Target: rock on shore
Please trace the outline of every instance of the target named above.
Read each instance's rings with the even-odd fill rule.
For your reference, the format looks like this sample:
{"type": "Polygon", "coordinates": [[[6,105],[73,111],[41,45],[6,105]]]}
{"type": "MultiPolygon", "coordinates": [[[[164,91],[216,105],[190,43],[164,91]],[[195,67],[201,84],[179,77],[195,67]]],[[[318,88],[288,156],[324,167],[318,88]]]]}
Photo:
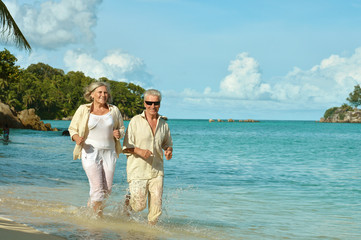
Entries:
{"type": "Polygon", "coordinates": [[[21,123],[20,119],[16,116],[16,112],[15,112],[7,105],[0,102],[0,127],[4,127],[6,124],[11,128],[23,128],[23,126],[21,123]]]}
{"type": "Polygon", "coordinates": [[[39,116],[35,114],[35,109],[30,109],[24,110],[18,113],[10,108],[9,106],[5,104],[0,102],[0,127],[4,127],[7,124],[9,128],[21,128],[37,130],[46,131],[57,131],[59,130],[55,128],[51,128],[51,126],[49,123],[45,124],[41,120],[39,116]]]}

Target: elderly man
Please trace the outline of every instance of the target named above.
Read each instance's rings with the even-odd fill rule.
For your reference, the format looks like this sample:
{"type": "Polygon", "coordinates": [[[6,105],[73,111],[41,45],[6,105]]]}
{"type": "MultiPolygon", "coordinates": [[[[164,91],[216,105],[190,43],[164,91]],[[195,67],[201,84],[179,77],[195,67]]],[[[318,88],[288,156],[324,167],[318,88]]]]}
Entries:
{"type": "Polygon", "coordinates": [[[124,152],[127,156],[127,180],[129,184],[130,197],[128,194],[126,201],[126,205],[130,206],[132,210],[137,212],[145,209],[147,205],[147,196],[148,198],[148,223],[152,225],[156,224],[162,212],[163,179],[164,175],[163,160],[163,149],[166,160],[172,159],[172,140],[169,128],[167,123],[158,113],[160,106],[161,98],[161,94],[158,90],[150,89],[144,93],[144,105],[145,109],[142,114],[133,117],[130,122],[124,138],[123,147],[124,152]]]}

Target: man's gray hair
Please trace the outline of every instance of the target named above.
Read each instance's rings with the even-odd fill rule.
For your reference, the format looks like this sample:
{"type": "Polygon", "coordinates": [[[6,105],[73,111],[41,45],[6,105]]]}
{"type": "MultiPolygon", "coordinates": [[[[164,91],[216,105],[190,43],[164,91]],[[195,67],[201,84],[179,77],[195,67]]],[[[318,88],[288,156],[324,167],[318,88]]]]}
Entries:
{"type": "Polygon", "coordinates": [[[159,91],[155,89],[149,89],[145,91],[144,94],[144,100],[145,100],[147,96],[151,95],[152,96],[157,96],[159,99],[160,102],[162,98],[160,91],[159,91]]]}
{"type": "Polygon", "coordinates": [[[104,86],[106,87],[108,93],[108,97],[107,102],[110,103],[111,103],[112,99],[110,91],[110,85],[108,83],[104,82],[103,82],[95,81],[97,82],[92,82],[90,85],[85,88],[84,98],[89,102],[92,102],[93,100],[91,96],[91,93],[99,87],[104,86]]]}

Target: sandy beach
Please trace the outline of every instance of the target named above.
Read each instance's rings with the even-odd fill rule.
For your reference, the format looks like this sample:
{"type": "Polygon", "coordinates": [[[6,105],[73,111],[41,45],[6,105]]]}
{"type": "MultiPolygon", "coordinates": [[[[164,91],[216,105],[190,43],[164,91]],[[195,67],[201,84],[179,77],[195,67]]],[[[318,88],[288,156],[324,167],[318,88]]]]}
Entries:
{"type": "Polygon", "coordinates": [[[27,225],[18,223],[6,218],[0,216],[0,235],[2,240],[15,240],[13,239],[22,240],[61,240],[66,239],[57,236],[44,233],[37,230],[27,225]]]}

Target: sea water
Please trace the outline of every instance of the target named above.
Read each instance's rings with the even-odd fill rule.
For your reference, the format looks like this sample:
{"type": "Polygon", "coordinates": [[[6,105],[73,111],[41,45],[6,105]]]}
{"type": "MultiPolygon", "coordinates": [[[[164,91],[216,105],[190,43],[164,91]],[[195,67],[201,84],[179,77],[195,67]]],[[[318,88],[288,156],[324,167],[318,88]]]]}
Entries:
{"type": "Polygon", "coordinates": [[[10,143],[0,143],[0,215],[34,227],[42,231],[72,239],[260,239],[361,239],[361,124],[334,124],[309,121],[261,121],[256,123],[234,122],[209,122],[205,120],[172,120],[168,120],[174,143],[173,159],[165,162],[165,174],[163,204],[163,213],[157,226],[151,227],[146,224],[147,210],[128,217],[123,211],[123,203],[127,192],[126,171],[126,157],[121,154],[117,163],[112,196],[107,200],[104,219],[96,219],[87,207],[89,188],[88,182],[79,160],[71,160],[74,144],[68,136],[62,136],[62,132],[68,127],[70,121],[46,121],[62,131],[46,132],[20,129],[10,129],[10,143]]]}

